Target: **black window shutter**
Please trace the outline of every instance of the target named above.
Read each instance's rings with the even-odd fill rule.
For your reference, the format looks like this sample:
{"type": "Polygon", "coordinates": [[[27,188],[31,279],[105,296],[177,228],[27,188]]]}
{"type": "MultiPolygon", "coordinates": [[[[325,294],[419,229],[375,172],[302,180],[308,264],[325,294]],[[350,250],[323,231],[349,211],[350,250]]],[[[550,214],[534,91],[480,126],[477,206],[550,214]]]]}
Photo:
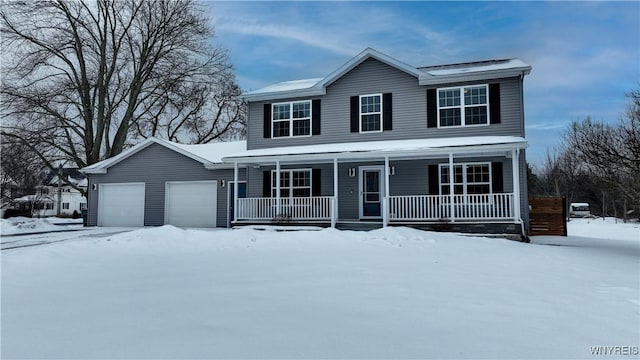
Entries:
{"type": "Polygon", "coordinates": [[[504,188],[503,181],[503,162],[492,162],[491,167],[492,165],[492,193],[501,193],[504,191],[503,186],[504,188]]]}
{"type": "Polygon", "coordinates": [[[312,135],[320,135],[321,127],[321,100],[317,99],[312,101],[312,135]]]}
{"type": "Polygon", "coordinates": [[[272,108],[270,103],[268,104],[264,104],[264,130],[263,137],[266,138],[271,138],[271,123],[272,119],[271,110],[272,108]]]}
{"type": "Polygon", "coordinates": [[[321,196],[321,169],[312,169],[312,196],[321,196]]]}
{"type": "Polygon", "coordinates": [[[427,89],[427,125],[429,128],[433,128],[437,127],[437,102],[436,89],[427,89]]]}
{"type": "Polygon", "coordinates": [[[383,109],[383,130],[387,131],[388,130],[392,130],[392,93],[386,93],[384,94],[383,95],[382,103],[383,109]]]}
{"type": "Polygon", "coordinates": [[[489,96],[490,118],[490,124],[497,124],[501,123],[500,98],[500,83],[494,83],[489,85],[489,96]]]}
{"type": "Polygon", "coordinates": [[[350,131],[353,132],[359,132],[359,96],[351,96],[350,101],[350,131]]]}
{"type": "Polygon", "coordinates": [[[272,196],[271,189],[271,171],[269,170],[265,170],[267,171],[263,171],[263,197],[270,197],[272,196]]]}
{"type": "Polygon", "coordinates": [[[438,165],[436,164],[431,164],[433,165],[428,165],[428,193],[431,195],[435,195],[439,194],[439,182],[438,165]]]}

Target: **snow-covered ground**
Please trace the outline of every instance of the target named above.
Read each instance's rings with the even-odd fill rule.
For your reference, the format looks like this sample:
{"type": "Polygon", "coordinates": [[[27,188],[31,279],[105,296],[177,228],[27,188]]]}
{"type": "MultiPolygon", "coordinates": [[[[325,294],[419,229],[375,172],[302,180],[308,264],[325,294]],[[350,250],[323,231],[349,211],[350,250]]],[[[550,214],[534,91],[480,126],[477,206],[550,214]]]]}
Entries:
{"type": "Polygon", "coordinates": [[[183,230],[169,226],[109,234],[110,229],[94,229],[96,237],[78,237],[75,231],[69,241],[2,251],[2,358],[511,358],[591,358],[590,346],[639,346],[640,329],[640,227],[580,220],[570,222],[570,237],[535,237],[532,243],[394,228],[360,232],[330,230],[282,232],[252,229],[226,230],[183,230]],[[573,234],[597,234],[599,239],[580,237],[573,234]]]}
{"type": "Polygon", "coordinates": [[[81,228],[82,219],[79,220],[80,225],[77,225],[78,219],[49,218],[37,218],[15,217],[7,219],[0,219],[0,235],[12,235],[28,233],[48,232],[57,231],[64,231],[81,228]],[[63,223],[66,225],[54,225],[59,223],[63,223]]]}

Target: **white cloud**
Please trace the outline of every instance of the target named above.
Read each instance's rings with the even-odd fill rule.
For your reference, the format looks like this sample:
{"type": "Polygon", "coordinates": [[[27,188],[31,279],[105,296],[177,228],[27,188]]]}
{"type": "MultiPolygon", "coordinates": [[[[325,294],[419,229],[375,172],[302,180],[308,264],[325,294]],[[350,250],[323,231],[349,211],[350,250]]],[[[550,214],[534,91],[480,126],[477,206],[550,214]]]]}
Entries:
{"type": "Polygon", "coordinates": [[[292,3],[289,10],[277,14],[274,7],[270,8],[262,3],[252,3],[250,7],[245,3],[214,3],[212,12],[217,32],[223,34],[237,34],[249,37],[270,38],[274,40],[289,40],[307,46],[328,51],[336,55],[351,57],[367,47],[373,47],[384,52],[385,49],[396,56],[420,54],[419,57],[425,57],[425,53],[442,55],[452,52],[452,36],[433,29],[423,24],[410,21],[393,11],[387,11],[377,6],[366,6],[362,3],[333,3],[329,4],[305,3],[292,3]],[[303,8],[313,6],[312,11],[299,10],[297,5],[303,8]]]}

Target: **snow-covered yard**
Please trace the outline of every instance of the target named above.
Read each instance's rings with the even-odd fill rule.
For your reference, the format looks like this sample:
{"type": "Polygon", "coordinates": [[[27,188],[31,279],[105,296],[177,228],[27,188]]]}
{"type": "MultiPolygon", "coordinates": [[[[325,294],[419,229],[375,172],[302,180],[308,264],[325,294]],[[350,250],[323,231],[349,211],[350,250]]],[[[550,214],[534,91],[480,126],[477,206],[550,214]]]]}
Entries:
{"type": "Polygon", "coordinates": [[[356,232],[331,230],[283,232],[252,230],[183,230],[168,226],[111,234],[107,228],[91,237],[68,233],[70,240],[45,245],[2,250],[2,358],[524,358],[591,358],[590,345],[639,346],[640,227],[585,219],[570,222],[570,237],[535,237],[531,245],[505,240],[418,231],[406,228],[389,228],[368,232],[356,232]]]}
{"type": "Polygon", "coordinates": [[[43,218],[12,217],[8,219],[0,219],[0,235],[12,235],[28,233],[48,232],[57,231],[67,231],[71,229],[82,229],[82,219],[60,218],[55,217],[43,218]]]}

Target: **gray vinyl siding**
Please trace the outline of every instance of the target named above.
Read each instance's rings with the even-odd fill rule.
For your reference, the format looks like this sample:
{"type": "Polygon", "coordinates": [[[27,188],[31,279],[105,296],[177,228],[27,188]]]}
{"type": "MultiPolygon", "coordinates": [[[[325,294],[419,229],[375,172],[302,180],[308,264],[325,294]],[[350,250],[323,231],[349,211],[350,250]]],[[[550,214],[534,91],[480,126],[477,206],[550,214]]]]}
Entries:
{"type": "MultiPolygon", "coordinates": [[[[228,186],[222,187],[220,181],[232,182],[234,177],[233,169],[209,170],[205,169],[203,164],[158,144],[151,145],[108,169],[107,174],[90,174],[88,189],[88,226],[97,226],[98,190],[93,190],[93,184],[145,182],[145,226],[158,226],[164,224],[165,182],[172,181],[217,180],[217,212],[216,223],[218,227],[227,227],[228,191],[228,186]]],[[[239,178],[242,182],[245,177],[245,170],[240,168],[239,178]]]]}
{"type": "MultiPolygon", "coordinates": [[[[389,185],[390,196],[404,195],[428,195],[428,166],[432,164],[448,164],[448,158],[441,159],[417,160],[406,160],[390,161],[390,165],[395,168],[395,175],[390,176],[389,185]]],[[[372,162],[347,162],[338,164],[338,190],[339,194],[338,205],[338,219],[342,221],[349,220],[357,220],[359,216],[359,173],[358,168],[362,166],[384,165],[383,161],[372,162]],[[349,168],[356,168],[356,176],[349,177],[349,168]]],[[[453,161],[457,163],[482,162],[503,162],[503,192],[513,192],[513,183],[511,159],[503,157],[491,157],[473,158],[455,157],[453,161]]],[[[333,164],[294,165],[282,166],[282,169],[310,168],[321,169],[321,196],[333,196],[333,164]]],[[[254,168],[248,168],[248,197],[263,197],[263,171],[273,170],[273,166],[254,168]]],[[[526,196],[521,196],[521,210],[523,218],[527,219],[524,214],[528,214],[526,196]]],[[[521,191],[526,195],[526,174],[521,171],[520,176],[521,191]]],[[[525,168],[522,164],[525,157],[521,156],[521,170],[525,168]]]]}
{"type": "MultiPolygon", "coordinates": [[[[326,95],[314,98],[321,99],[321,134],[309,137],[291,138],[263,138],[263,128],[264,122],[263,113],[265,101],[249,103],[248,140],[248,149],[252,149],[346,142],[393,140],[421,138],[436,138],[470,136],[524,136],[524,128],[522,116],[522,85],[519,77],[509,78],[486,82],[441,85],[445,87],[482,83],[500,83],[501,123],[484,126],[449,128],[427,128],[426,92],[428,87],[418,85],[418,79],[412,76],[376,60],[368,59],[327,87],[326,95]],[[393,111],[393,130],[379,133],[350,133],[350,97],[356,95],[375,94],[376,93],[392,93],[393,111]]],[[[302,100],[307,98],[293,98],[274,101],[302,100]]]]}

